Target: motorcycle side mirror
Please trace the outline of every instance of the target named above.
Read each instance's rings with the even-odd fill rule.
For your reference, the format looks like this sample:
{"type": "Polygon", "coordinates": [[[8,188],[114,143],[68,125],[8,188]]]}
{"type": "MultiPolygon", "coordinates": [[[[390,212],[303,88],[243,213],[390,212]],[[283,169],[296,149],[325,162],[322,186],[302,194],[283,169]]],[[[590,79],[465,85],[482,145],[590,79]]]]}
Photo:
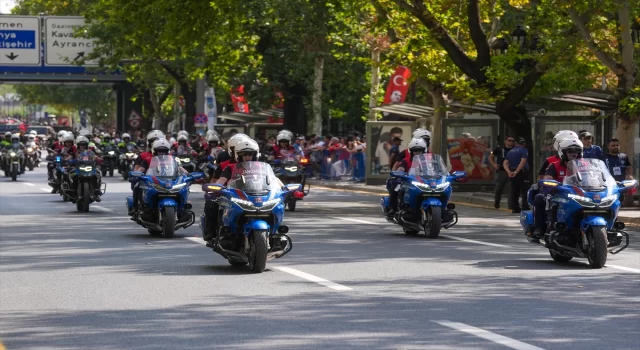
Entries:
{"type": "Polygon", "coordinates": [[[129,173],[129,177],[139,177],[144,176],[144,173],[139,171],[132,171],[130,172],[129,173]]]}
{"type": "Polygon", "coordinates": [[[300,184],[288,184],[284,187],[289,191],[300,191],[302,189],[302,185],[300,184]]]}
{"type": "Polygon", "coordinates": [[[211,192],[218,192],[225,189],[225,187],[224,186],[220,184],[210,183],[206,183],[202,185],[202,189],[203,191],[208,193],[211,192]]]}
{"type": "Polygon", "coordinates": [[[622,191],[626,191],[630,190],[634,188],[638,185],[638,181],[636,180],[624,180],[620,182],[619,181],[618,186],[622,188],[621,189],[622,191]]]}
{"type": "Polygon", "coordinates": [[[200,172],[194,172],[189,175],[195,180],[198,180],[204,178],[204,173],[200,172]]]}
{"type": "Polygon", "coordinates": [[[454,171],[452,174],[453,178],[454,176],[456,180],[464,178],[467,176],[466,172],[462,171],[454,171]]]}
{"type": "Polygon", "coordinates": [[[559,186],[561,184],[557,181],[553,180],[539,180],[538,183],[538,187],[541,188],[550,188],[559,186]]]}

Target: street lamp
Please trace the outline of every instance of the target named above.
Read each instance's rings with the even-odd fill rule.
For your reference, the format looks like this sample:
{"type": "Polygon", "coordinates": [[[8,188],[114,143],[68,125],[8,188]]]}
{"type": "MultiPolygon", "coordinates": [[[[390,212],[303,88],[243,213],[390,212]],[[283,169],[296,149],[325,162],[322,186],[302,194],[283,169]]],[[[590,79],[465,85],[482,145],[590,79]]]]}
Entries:
{"type": "Polygon", "coordinates": [[[512,42],[517,44],[522,48],[524,48],[527,35],[526,31],[521,27],[523,26],[518,25],[516,29],[511,33],[512,42]]]}
{"type": "Polygon", "coordinates": [[[640,18],[636,19],[631,27],[632,35],[632,41],[637,44],[640,44],[640,18]]]}
{"type": "Polygon", "coordinates": [[[503,38],[498,38],[492,43],[491,47],[490,47],[494,55],[498,56],[500,55],[504,55],[507,51],[509,45],[505,39],[503,38]]]}

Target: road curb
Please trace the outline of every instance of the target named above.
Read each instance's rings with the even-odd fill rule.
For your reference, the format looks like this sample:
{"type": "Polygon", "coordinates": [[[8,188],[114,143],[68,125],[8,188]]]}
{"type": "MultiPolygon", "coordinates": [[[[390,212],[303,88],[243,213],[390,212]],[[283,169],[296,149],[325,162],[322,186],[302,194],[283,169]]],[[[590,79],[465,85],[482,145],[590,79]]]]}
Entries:
{"type": "MultiPolygon", "coordinates": [[[[342,185],[324,182],[319,182],[309,181],[313,188],[319,189],[340,190],[338,191],[357,193],[369,194],[382,196],[387,195],[387,191],[383,191],[373,188],[369,188],[362,186],[342,185]]],[[[493,201],[484,200],[484,199],[465,196],[457,196],[454,191],[450,202],[459,205],[496,210],[493,205],[493,201]]],[[[630,226],[640,227],[640,218],[622,217],[621,221],[630,226]]],[[[500,208],[499,210],[506,212],[511,212],[511,210],[506,208],[500,208]]]]}

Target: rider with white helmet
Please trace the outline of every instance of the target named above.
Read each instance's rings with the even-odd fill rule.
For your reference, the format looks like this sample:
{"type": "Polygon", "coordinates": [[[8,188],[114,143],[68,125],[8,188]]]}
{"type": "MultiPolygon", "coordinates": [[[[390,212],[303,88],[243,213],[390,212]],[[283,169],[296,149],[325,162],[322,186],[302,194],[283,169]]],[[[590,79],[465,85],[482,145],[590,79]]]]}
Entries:
{"type": "Polygon", "coordinates": [[[159,139],[164,139],[165,137],[164,133],[159,130],[151,130],[147,135],[147,150],[141,153],[134,163],[136,171],[142,171],[137,169],[144,160],[150,161],[153,155],[152,151],[152,147],[154,142],[159,139]]]}
{"type": "MultiPolygon", "coordinates": [[[[409,143],[407,149],[411,157],[406,157],[399,161],[398,163],[397,171],[407,172],[411,168],[413,157],[419,155],[426,153],[428,148],[427,144],[423,138],[413,138],[409,143]]],[[[399,192],[395,190],[397,186],[398,182],[390,178],[387,182],[387,188],[389,195],[390,204],[387,210],[387,216],[392,217],[394,216],[397,210],[399,192]]]]}
{"type": "MultiPolygon", "coordinates": [[[[431,140],[431,132],[423,128],[417,128],[412,134],[412,139],[421,139],[425,142],[427,154],[430,146],[431,140]]],[[[413,157],[410,152],[408,147],[396,158],[395,164],[389,164],[392,166],[392,170],[397,170],[400,165],[401,161],[404,160],[410,162],[413,157]]]]}
{"type": "MultiPolygon", "coordinates": [[[[574,132],[570,130],[560,130],[554,135],[553,142],[553,148],[557,153],[559,150],[559,144],[562,140],[567,139],[574,139],[579,140],[578,135],[574,132]]],[[[547,158],[540,169],[538,175],[539,180],[544,178],[547,169],[549,165],[560,160],[559,155],[555,153],[547,158]]]]}
{"type": "Polygon", "coordinates": [[[269,158],[274,159],[280,159],[283,157],[284,153],[289,154],[295,154],[296,159],[300,159],[303,155],[300,150],[293,147],[293,138],[294,136],[292,132],[288,130],[281,130],[276,137],[276,145],[273,146],[273,155],[269,158]]]}

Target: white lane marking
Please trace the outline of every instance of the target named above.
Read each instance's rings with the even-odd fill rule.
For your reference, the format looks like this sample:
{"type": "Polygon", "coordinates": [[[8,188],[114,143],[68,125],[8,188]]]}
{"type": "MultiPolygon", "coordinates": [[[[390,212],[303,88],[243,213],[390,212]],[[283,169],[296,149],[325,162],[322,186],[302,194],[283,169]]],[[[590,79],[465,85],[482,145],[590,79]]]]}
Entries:
{"type": "Polygon", "coordinates": [[[457,330],[461,332],[467,333],[483,339],[485,339],[512,349],[521,350],[545,350],[542,348],[538,347],[513,339],[479,328],[462,323],[446,321],[433,321],[443,326],[457,330]]]}
{"type": "MultiPolygon", "coordinates": [[[[332,289],[340,291],[349,291],[354,289],[349,287],[335,283],[317,276],[309,274],[299,270],[288,267],[281,267],[275,266],[271,268],[273,268],[280,271],[314,282],[332,289]]],[[[184,237],[186,239],[199,244],[205,245],[208,243],[202,239],[198,237],[184,237]]]]}
{"type": "Polygon", "coordinates": [[[51,189],[41,188],[40,189],[46,192],[51,192],[51,189]]]}
{"type": "Polygon", "coordinates": [[[93,206],[90,207],[93,208],[94,208],[104,212],[111,212],[114,210],[107,208],[97,205],[93,205],[93,206]]]}
{"type": "Polygon", "coordinates": [[[373,225],[381,225],[380,223],[376,223],[374,222],[362,220],[349,218],[335,217],[330,217],[333,219],[337,219],[341,220],[350,221],[358,223],[368,224],[373,225]]]}
{"type": "Polygon", "coordinates": [[[205,245],[208,243],[202,239],[203,238],[195,237],[183,237],[186,239],[199,244],[205,245]]]}
{"type": "Polygon", "coordinates": [[[607,264],[604,266],[624,271],[636,273],[640,273],[640,269],[631,268],[622,266],[607,264]]]}
{"type": "Polygon", "coordinates": [[[497,247],[505,248],[509,248],[509,246],[500,244],[491,243],[480,241],[462,238],[448,235],[439,235],[442,237],[460,241],[464,242],[473,243],[490,246],[497,247]]]}
{"type": "Polygon", "coordinates": [[[288,267],[281,267],[277,266],[273,268],[286,273],[308,280],[338,291],[349,291],[354,289],[349,287],[335,283],[320,277],[306,273],[302,271],[288,267]]]}
{"type": "Polygon", "coordinates": [[[24,184],[23,182],[24,185],[29,186],[36,186],[34,184],[25,182],[24,184]]]}

